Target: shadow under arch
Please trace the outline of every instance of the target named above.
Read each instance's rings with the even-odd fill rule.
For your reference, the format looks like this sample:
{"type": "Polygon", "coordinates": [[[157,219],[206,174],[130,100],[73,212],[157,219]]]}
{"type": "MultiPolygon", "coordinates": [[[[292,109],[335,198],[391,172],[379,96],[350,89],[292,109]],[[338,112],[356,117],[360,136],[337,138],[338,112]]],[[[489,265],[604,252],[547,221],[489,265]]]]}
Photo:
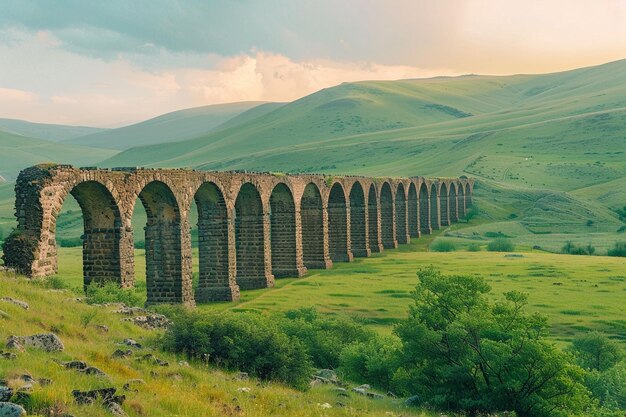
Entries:
{"type": "Polygon", "coordinates": [[[192,298],[191,277],[184,277],[182,267],[181,217],[178,202],[174,194],[168,185],[158,180],[154,180],[145,185],[138,196],[145,210],[147,217],[145,229],[145,249],[146,267],[147,305],[162,303],[177,303],[186,302],[192,298]]]}
{"type": "Polygon", "coordinates": [[[301,275],[297,265],[296,248],[296,220],[295,205],[292,193],[288,186],[283,183],[279,183],[273,188],[270,198],[270,223],[271,231],[270,235],[271,243],[272,274],[277,278],[286,277],[295,277],[301,275]]]}
{"type": "Polygon", "coordinates": [[[239,290],[238,286],[230,281],[229,261],[228,220],[228,211],[223,193],[219,187],[213,182],[205,182],[199,188],[194,196],[198,214],[198,241],[199,271],[198,286],[195,293],[196,302],[229,301],[238,298],[239,290]]]}
{"type": "Polygon", "coordinates": [[[362,185],[357,181],[355,181],[351,189],[349,197],[350,201],[350,230],[351,250],[354,256],[359,257],[364,257],[369,256],[370,252],[367,240],[367,232],[368,224],[366,215],[365,196],[362,185]]]}

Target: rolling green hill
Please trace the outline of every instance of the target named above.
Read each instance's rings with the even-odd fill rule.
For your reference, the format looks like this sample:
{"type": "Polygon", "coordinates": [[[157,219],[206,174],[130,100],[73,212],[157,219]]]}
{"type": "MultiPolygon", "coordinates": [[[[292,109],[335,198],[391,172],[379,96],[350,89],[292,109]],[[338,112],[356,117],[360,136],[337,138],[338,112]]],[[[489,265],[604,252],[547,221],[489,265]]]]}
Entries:
{"type": "Polygon", "coordinates": [[[104,131],[107,129],[104,129],[91,127],[50,124],[34,123],[26,121],[13,119],[0,118],[0,130],[18,135],[35,138],[53,141],[59,141],[78,137],[104,131]]]}
{"type": "Polygon", "coordinates": [[[61,143],[31,138],[0,131],[0,174],[8,181],[13,181],[22,168],[45,162],[71,163],[80,166],[92,165],[100,160],[114,155],[117,151],[61,143]]]}
{"type": "Polygon", "coordinates": [[[113,149],[127,149],[136,146],[175,142],[194,138],[212,131],[222,124],[247,111],[265,103],[261,102],[238,102],[235,103],[212,105],[182,110],[169,113],[132,125],[109,130],[71,139],[66,142],[76,144],[113,149]]]}
{"type": "MultiPolygon", "coordinates": [[[[211,170],[241,169],[292,172],[317,172],[374,175],[474,176],[484,191],[477,197],[488,221],[505,221],[516,230],[522,230],[529,241],[543,234],[566,234],[561,239],[584,238],[593,231],[605,245],[624,236],[614,234],[622,225],[612,210],[626,205],[626,60],[599,66],[543,75],[441,77],[429,79],[348,83],[323,90],[236,125],[188,141],[129,149],[103,162],[104,166],[192,167],[211,170]]],[[[552,250],[562,245],[560,240],[549,245],[552,250]]]]}

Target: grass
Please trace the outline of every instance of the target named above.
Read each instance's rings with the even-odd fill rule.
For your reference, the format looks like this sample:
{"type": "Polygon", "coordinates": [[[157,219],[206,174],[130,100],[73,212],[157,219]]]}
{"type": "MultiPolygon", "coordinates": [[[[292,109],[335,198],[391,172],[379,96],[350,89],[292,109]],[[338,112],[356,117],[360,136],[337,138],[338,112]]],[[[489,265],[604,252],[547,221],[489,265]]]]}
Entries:
{"type": "Polygon", "coordinates": [[[155,334],[124,321],[111,307],[93,307],[73,300],[77,296],[69,290],[46,289],[24,279],[0,277],[1,294],[26,301],[31,305],[29,311],[8,303],[1,303],[0,307],[9,317],[0,317],[0,340],[6,340],[9,335],[23,335],[55,331],[65,344],[65,352],[48,354],[32,349],[19,353],[17,360],[0,360],[0,377],[10,380],[26,372],[37,378],[50,378],[53,384],[47,386],[36,385],[32,394],[34,407],[39,409],[56,404],[65,404],[70,414],[97,417],[111,415],[100,405],[80,406],[72,403],[71,390],[82,390],[112,386],[127,397],[124,408],[131,417],[148,416],[163,416],[240,415],[264,417],[269,415],[298,416],[379,416],[383,415],[428,416],[432,415],[403,407],[401,400],[371,400],[355,395],[340,397],[329,387],[317,387],[303,393],[278,384],[261,382],[256,380],[240,381],[233,375],[193,362],[190,367],[178,364],[182,358],[153,349],[155,334]],[[110,380],[66,370],[55,364],[52,360],[83,360],[110,375],[110,380]],[[133,358],[113,359],[111,355],[124,338],[132,338],[147,346],[137,352],[133,358]],[[136,356],[151,352],[171,365],[167,367],[158,367],[136,360],[136,356]],[[143,379],[146,385],[139,385],[137,392],[123,390],[122,386],[131,379],[143,379]],[[107,325],[110,331],[102,332],[96,325],[107,325]],[[330,403],[332,409],[322,409],[319,404],[330,403]],[[243,387],[251,388],[249,393],[237,391],[243,387]]]}
{"type": "MultiPolygon", "coordinates": [[[[235,309],[266,312],[281,311],[312,305],[326,314],[351,316],[385,333],[391,332],[391,324],[405,316],[410,302],[410,293],[417,283],[416,270],[433,264],[447,274],[479,274],[484,276],[497,294],[511,290],[518,290],[529,293],[531,309],[547,316],[554,331],[555,340],[566,341],[587,330],[601,330],[626,342],[626,325],[623,318],[626,311],[623,302],[626,291],[626,275],[623,258],[600,256],[581,256],[554,254],[522,248],[521,257],[508,257],[503,253],[482,251],[478,253],[460,249],[455,252],[441,253],[425,250],[434,237],[428,237],[366,259],[360,258],[351,263],[336,263],[331,270],[311,270],[305,277],[278,279],[273,289],[242,291],[239,303],[218,303],[198,306],[202,309],[213,310],[235,309]],[[561,312],[573,309],[581,313],[576,317],[561,312]]],[[[81,253],[79,248],[60,248],[60,276],[72,287],[79,288],[82,284],[81,253]]],[[[138,292],[145,300],[145,259],[142,250],[136,250],[136,264],[138,292]]],[[[193,255],[194,271],[198,271],[197,252],[193,255]]]]}

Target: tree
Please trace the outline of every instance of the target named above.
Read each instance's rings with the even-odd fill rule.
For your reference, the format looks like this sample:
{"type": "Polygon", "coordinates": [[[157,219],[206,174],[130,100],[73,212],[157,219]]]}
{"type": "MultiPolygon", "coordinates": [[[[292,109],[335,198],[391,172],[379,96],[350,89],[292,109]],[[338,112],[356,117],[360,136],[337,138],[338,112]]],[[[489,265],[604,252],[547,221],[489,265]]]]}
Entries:
{"type": "Polygon", "coordinates": [[[624,356],[621,346],[615,341],[608,338],[605,334],[596,331],[574,338],[571,349],[577,358],[582,367],[589,370],[595,370],[603,372],[616,365],[624,356]]]}
{"type": "Polygon", "coordinates": [[[490,289],[482,277],[457,275],[445,276],[433,268],[418,271],[419,282],[414,293],[414,305],[410,307],[409,316],[394,329],[402,342],[401,360],[403,370],[396,375],[403,380],[408,393],[417,394],[423,401],[448,410],[466,412],[472,415],[510,410],[522,417],[573,415],[583,410],[589,403],[589,393],[582,383],[584,370],[568,361],[568,356],[546,341],[547,323],[545,317],[524,312],[528,296],[518,292],[507,292],[504,299],[494,303],[486,299],[490,289]]]}

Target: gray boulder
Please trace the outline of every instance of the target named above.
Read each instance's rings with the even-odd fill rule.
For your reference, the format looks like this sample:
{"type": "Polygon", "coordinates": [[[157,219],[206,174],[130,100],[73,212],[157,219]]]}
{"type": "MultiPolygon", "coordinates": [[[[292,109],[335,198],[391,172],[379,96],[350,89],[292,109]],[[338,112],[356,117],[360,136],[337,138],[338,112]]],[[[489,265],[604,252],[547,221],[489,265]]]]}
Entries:
{"type": "Polygon", "coordinates": [[[0,386],[0,402],[5,402],[9,400],[13,395],[13,389],[10,388],[5,386],[0,386]]]}
{"type": "Polygon", "coordinates": [[[0,402],[0,417],[19,417],[26,416],[27,414],[24,408],[19,405],[8,402],[0,402]]]}
{"type": "Polygon", "coordinates": [[[37,348],[47,352],[58,352],[64,350],[64,344],[56,334],[52,333],[48,333],[44,334],[39,334],[28,336],[10,336],[7,342],[7,347],[15,349],[22,350],[27,347],[37,348]]]}
{"type": "Polygon", "coordinates": [[[26,310],[30,309],[29,308],[29,304],[23,301],[11,298],[12,297],[2,297],[0,300],[3,301],[17,305],[21,307],[26,310]]]}

